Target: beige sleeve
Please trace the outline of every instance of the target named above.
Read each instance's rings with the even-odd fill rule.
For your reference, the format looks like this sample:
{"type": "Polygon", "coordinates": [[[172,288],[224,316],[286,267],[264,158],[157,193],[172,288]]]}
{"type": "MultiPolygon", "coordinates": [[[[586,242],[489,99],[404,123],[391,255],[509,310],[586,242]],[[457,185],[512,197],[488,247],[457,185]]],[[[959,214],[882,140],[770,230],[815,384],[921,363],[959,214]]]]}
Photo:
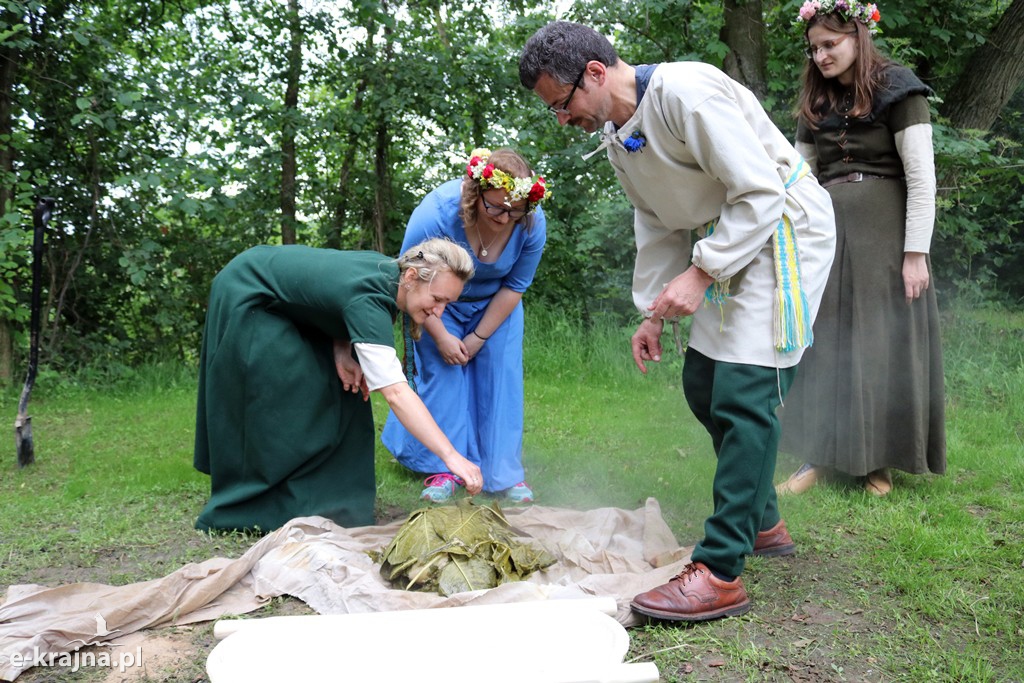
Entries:
{"type": "Polygon", "coordinates": [[[915,252],[928,253],[934,228],[935,212],[936,184],[931,124],[923,123],[912,125],[894,134],[897,150],[902,160],[906,177],[907,193],[905,245],[904,252],[915,252]]]}

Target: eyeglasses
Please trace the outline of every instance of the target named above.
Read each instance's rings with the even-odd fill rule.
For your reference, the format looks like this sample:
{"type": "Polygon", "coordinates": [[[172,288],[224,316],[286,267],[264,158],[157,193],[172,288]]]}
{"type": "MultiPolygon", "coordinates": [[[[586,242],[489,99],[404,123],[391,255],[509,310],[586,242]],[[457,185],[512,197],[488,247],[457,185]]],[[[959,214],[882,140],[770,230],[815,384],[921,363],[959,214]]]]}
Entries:
{"type": "Polygon", "coordinates": [[[848,33],[834,40],[825,41],[817,46],[811,46],[803,51],[808,59],[814,59],[818,51],[822,51],[826,53],[830,53],[844,40],[854,33],[848,33]]]}
{"type": "Polygon", "coordinates": [[[514,209],[497,205],[491,204],[481,194],[480,198],[484,206],[485,212],[492,217],[496,218],[501,216],[506,213],[511,221],[517,221],[523,218],[528,212],[524,209],[514,209]]]}
{"type": "Polygon", "coordinates": [[[582,81],[582,79],[586,72],[587,68],[585,65],[575,80],[574,84],[567,98],[560,106],[548,105],[547,109],[552,113],[556,115],[563,114],[570,114],[568,107],[582,81]]]}

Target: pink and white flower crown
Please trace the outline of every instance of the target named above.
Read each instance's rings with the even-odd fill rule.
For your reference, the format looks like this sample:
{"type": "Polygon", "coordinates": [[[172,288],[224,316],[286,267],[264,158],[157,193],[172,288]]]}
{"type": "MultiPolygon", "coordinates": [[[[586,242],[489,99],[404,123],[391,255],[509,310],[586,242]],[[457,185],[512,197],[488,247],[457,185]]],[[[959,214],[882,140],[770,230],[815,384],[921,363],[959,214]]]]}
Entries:
{"type": "Polygon", "coordinates": [[[817,16],[835,13],[845,22],[856,20],[864,24],[872,35],[880,32],[877,23],[881,18],[877,5],[856,0],[805,0],[794,23],[798,26],[809,21],[817,16]]]}
{"type": "Polygon", "coordinates": [[[525,178],[519,178],[497,168],[493,164],[487,163],[491,155],[490,149],[478,148],[472,151],[470,160],[466,170],[469,177],[479,182],[481,189],[503,189],[508,193],[510,203],[527,199],[529,207],[527,211],[532,211],[541,202],[550,196],[551,192],[546,186],[545,178],[536,175],[525,178]]]}

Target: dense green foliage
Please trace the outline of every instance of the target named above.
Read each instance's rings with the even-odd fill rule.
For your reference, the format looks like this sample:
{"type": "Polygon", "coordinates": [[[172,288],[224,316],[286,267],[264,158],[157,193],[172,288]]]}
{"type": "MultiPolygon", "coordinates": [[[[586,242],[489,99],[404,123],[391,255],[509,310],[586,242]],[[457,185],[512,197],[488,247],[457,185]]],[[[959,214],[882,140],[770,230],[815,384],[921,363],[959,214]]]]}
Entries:
{"type": "MultiPolygon", "coordinates": [[[[299,243],[396,252],[408,214],[428,189],[460,173],[464,157],[473,146],[517,146],[552,183],[548,249],[531,296],[589,322],[599,315],[630,316],[632,217],[606,162],[580,159],[595,143],[576,131],[565,131],[518,82],[516,58],[528,34],[552,17],[556,3],[519,0],[302,2],[297,13],[272,0],[182,0],[149,4],[123,0],[0,0],[0,76],[4,82],[0,122],[0,383],[5,380],[5,344],[19,353],[27,346],[30,216],[34,195],[57,198],[46,257],[44,361],[61,370],[99,362],[130,365],[151,358],[195,358],[210,279],[233,255],[254,244],[280,241],[286,222],[285,141],[295,135],[295,229],[299,243]],[[289,74],[300,73],[297,103],[285,98],[289,74]]],[[[943,192],[934,253],[941,288],[967,285],[984,295],[1022,296],[1020,126],[1018,97],[991,132],[965,133],[936,120],[936,148],[943,192]]],[[[641,0],[623,5],[577,0],[563,16],[590,23],[610,36],[630,64],[692,58],[720,65],[730,48],[719,37],[724,18],[722,5],[704,0],[641,0]]],[[[940,95],[958,78],[969,56],[1008,5],[1005,0],[982,3],[916,1],[883,6],[883,46],[922,75],[940,95]]],[[[799,1],[765,2],[767,107],[782,130],[793,132],[791,110],[803,61],[799,36],[790,26],[799,1]]]]}

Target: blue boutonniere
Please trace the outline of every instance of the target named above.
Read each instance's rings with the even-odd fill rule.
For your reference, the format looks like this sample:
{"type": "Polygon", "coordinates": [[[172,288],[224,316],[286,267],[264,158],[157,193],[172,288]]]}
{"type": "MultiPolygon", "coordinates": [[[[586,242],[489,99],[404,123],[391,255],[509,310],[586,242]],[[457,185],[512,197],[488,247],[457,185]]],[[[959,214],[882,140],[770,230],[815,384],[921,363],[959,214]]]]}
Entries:
{"type": "Polygon", "coordinates": [[[647,140],[639,129],[637,129],[627,138],[622,143],[627,152],[642,152],[643,147],[647,145],[647,140]]]}

